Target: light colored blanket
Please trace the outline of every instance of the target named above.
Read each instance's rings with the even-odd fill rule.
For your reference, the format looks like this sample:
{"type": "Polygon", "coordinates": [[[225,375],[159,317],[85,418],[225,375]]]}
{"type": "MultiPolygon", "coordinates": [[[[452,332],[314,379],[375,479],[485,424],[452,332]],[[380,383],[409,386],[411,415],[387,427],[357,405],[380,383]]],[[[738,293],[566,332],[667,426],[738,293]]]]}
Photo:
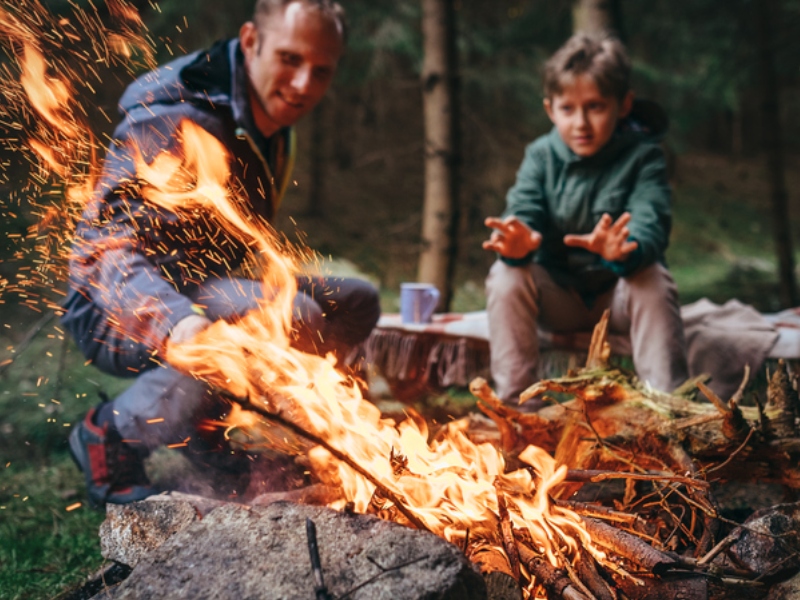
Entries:
{"type": "MultiPolygon", "coordinates": [[[[761,369],[766,358],[800,359],[800,309],[790,309],[776,314],[763,314],[735,299],[719,305],[703,299],[682,307],[690,371],[691,376],[707,373],[712,375],[711,388],[724,399],[729,398],[741,382],[745,365],[749,365],[752,373],[761,369]]],[[[465,385],[475,376],[488,374],[488,340],[489,326],[486,311],[435,315],[430,324],[402,324],[399,314],[382,315],[375,332],[367,342],[367,358],[389,378],[404,380],[422,377],[438,386],[465,385]]],[[[588,347],[592,332],[565,334],[540,331],[540,343],[545,355],[548,350],[585,351],[588,347]]],[[[609,342],[615,355],[630,356],[630,342],[626,336],[610,335],[609,342]]]]}

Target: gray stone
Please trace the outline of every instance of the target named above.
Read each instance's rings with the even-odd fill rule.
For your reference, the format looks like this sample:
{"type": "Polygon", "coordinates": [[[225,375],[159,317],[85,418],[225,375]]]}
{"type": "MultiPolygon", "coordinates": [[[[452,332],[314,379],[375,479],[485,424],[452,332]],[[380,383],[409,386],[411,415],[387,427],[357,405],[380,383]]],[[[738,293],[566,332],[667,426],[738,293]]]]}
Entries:
{"type": "Polygon", "coordinates": [[[194,506],[188,502],[174,501],[145,501],[129,505],[107,505],[106,519],[100,526],[100,542],[102,555],[107,559],[133,567],[137,565],[142,558],[157,548],[173,535],[197,520],[199,516],[194,506]]]}
{"type": "Polygon", "coordinates": [[[800,574],[795,576],[787,581],[774,585],[770,589],[770,591],[765,600],[800,600],[800,574]]]}
{"type": "Polygon", "coordinates": [[[341,513],[326,508],[279,502],[266,507],[223,506],[183,528],[141,560],[128,579],[102,596],[114,600],[157,598],[162,599],[228,599],[313,600],[315,593],[306,535],[306,517],[314,520],[326,586],[333,597],[357,600],[482,600],[486,598],[485,585],[481,576],[457,548],[432,533],[417,531],[370,516],[341,513]]]}
{"type": "Polygon", "coordinates": [[[730,547],[730,552],[737,560],[739,565],[743,565],[758,575],[774,577],[787,577],[794,574],[800,567],[800,503],[776,505],[757,511],[747,519],[741,529],[739,539],[730,547]]]}

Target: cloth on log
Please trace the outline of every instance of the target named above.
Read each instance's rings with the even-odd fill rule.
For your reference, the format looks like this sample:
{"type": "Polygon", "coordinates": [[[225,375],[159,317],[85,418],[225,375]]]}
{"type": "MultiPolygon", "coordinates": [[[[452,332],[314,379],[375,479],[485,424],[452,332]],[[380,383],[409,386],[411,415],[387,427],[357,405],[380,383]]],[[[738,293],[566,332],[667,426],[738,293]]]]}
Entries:
{"type": "MultiPolygon", "coordinates": [[[[468,385],[475,376],[489,376],[488,318],[485,310],[466,313],[450,313],[434,315],[432,322],[427,324],[403,324],[398,314],[384,314],[364,346],[367,363],[373,366],[391,383],[416,382],[431,389],[468,385]]],[[[737,300],[731,300],[721,305],[702,299],[682,307],[690,372],[692,376],[708,372],[712,377],[710,388],[721,397],[730,397],[741,382],[745,366],[749,365],[752,374],[760,370],[767,358],[800,359],[800,307],[772,314],[763,314],[737,300]]],[[[542,371],[559,377],[566,368],[579,367],[591,340],[591,332],[557,333],[539,329],[542,371]]],[[[614,357],[629,357],[631,353],[630,339],[625,335],[609,334],[608,339],[614,357]]]]}

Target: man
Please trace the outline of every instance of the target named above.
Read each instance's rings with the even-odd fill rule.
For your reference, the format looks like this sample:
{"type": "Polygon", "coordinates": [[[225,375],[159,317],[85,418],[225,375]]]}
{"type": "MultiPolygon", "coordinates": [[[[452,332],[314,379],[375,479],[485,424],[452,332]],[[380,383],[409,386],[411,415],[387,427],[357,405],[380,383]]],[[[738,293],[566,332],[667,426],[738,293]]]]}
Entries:
{"type": "MultiPolygon", "coordinates": [[[[143,469],[143,460],[155,447],[188,443],[187,455],[195,461],[247,474],[248,458],[231,450],[223,436],[199,427],[202,421],[220,417],[226,406],[208,386],[163,364],[165,345],[187,342],[216,319],[232,320],[254,308],[263,290],[258,282],[231,276],[246,258],[246,246],[214,225],[207,214],[178,215],[143,200],[135,162],[138,153],[149,163],[163,151],[181,156],[180,124],[188,118],[216,137],[229,152],[230,184],[245,199],[256,218],[272,220],[290,177],[294,153],[293,124],[320,101],[330,85],[344,48],[345,26],[342,8],[331,0],[258,0],[253,21],[242,25],[239,37],[174,61],[140,77],[126,91],[119,103],[124,118],[115,133],[96,192],[79,223],[70,266],[70,285],[63,320],[86,356],[100,369],[117,376],[136,376],[136,381],[121,396],[94,409],[70,433],[70,451],[85,476],[91,504],[134,502],[156,492],[143,469]]],[[[379,315],[378,295],[373,286],[358,280],[299,277],[293,313],[293,341],[298,349],[321,354],[333,352],[339,357],[368,336],[379,315]]]]}

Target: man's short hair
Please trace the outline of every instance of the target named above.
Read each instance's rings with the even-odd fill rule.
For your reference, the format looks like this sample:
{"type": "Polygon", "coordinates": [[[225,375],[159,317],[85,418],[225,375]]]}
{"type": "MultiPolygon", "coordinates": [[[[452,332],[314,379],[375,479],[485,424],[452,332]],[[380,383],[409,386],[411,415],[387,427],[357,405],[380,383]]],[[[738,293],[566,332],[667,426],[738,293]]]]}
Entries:
{"type": "Polygon", "coordinates": [[[574,35],[546,62],[544,72],[544,92],[547,99],[563,93],[564,88],[577,76],[585,74],[591,77],[603,95],[614,97],[621,101],[630,90],[631,62],[623,45],[617,38],[593,36],[581,32],[574,35]]]}
{"type": "Polygon", "coordinates": [[[254,11],[253,19],[259,31],[263,31],[263,27],[272,15],[280,11],[293,2],[301,2],[315,8],[334,19],[339,26],[341,33],[343,42],[346,42],[347,36],[347,23],[344,9],[339,3],[334,0],[257,0],[254,11]]]}

